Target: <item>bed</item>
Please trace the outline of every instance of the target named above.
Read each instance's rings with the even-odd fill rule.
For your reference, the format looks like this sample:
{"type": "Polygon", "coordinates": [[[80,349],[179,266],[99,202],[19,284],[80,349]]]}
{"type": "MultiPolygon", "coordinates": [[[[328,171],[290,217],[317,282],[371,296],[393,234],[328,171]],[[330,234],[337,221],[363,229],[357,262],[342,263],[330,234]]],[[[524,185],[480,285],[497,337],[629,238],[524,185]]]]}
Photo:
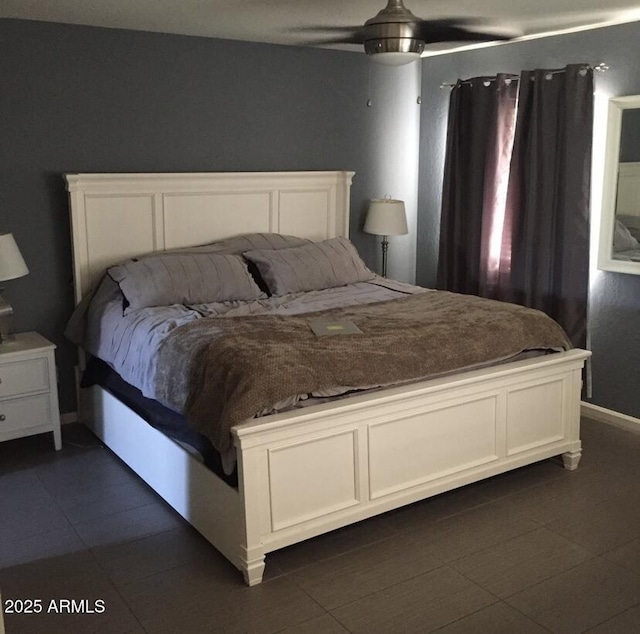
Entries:
{"type": "MultiPolygon", "coordinates": [[[[581,453],[579,427],[582,369],[589,352],[576,349],[361,393],[346,398],[253,419],[230,429],[237,461],[237,488],[211,471],[178,444],[146,423],[137,413],[101,386],[78,389],[79,417],[111,449],[241,571],[248,586],[261,583],[267,553],[384,512],[548,457],[561,456],[567,470],[577,468],[581,453]]],[[[138,255],[189,247],[249,232],[287,234],[318,241],[348,236],[351,172],[273,172],[265,173],[135,174],[70,174],[66,177],[70,198],[75,294],[77,303],[87,296],[107,268],[138,255]]]]}

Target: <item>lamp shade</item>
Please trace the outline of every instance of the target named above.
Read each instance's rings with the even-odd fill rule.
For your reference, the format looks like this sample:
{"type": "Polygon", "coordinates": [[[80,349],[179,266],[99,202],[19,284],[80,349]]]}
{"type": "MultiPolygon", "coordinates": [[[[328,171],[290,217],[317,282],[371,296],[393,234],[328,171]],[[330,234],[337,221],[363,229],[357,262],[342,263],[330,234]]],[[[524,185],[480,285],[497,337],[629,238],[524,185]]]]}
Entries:
{"type": "Polygon", "coordinates": [[[0,234],[0,281],[5,281],[21,277],[28,274],[29,271],[12,234],[9,233],[5,234],[0,234]]]}
{"type": "Polygon", "coordinates": [[[404,202],[400,200],[388,199],[373,199],[370,203],[364,227],[364,231],[371,234],[380,235],[406,235],[408,231],[404,202]]]}

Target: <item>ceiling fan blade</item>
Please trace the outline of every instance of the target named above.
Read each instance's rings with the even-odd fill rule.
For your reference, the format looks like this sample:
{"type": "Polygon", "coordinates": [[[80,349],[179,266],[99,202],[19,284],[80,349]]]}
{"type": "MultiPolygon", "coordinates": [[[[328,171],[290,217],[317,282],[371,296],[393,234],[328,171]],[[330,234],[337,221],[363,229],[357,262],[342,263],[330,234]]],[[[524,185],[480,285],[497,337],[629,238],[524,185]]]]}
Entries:
{"type": "Polygon", "coordinates": [[[319,32],[332,33],[344,32],[342,33],[358,32],[362,30],[362,26],[346,26],[324,25],[316,25],[312,26],[306,26],[294,27],[289,30],[302,33],[307,32],[321,33],[319,32]]]}
{"type": "Polygon", "coordinates": [[[308,45],[337,44],[363,44],[364,40],[364,31],[363,27],[339,26],[306,26],[291,29],[291,31],[299,33],[317,34],[318,35],[304,44],[308,45]]]}
{"type": "MultiPolygon", "coordinates": [[[[481,42],[513,39],[503,33],[492,33],[480,30],[485,23],[482,19],[468,18],[447,18],[428,20],[419,19],[404,7],[401,0],[389,0],[387,7],[361,26],[342,26],[328,25],[302,26],[288,30],[300,33],[310,34],[311,39],[304,45],[343,44],[364,44],[366,50],[367,44],[384,48],[386,42],[423,41],[425,45],[452,42],[481,42]]],[[[371,50],[370,54],[380,52],[376,49],[371,50]]]]}
{"type": "Polygon", "coordinates": [[[363,27],[339,26],[310,26],[292,28],[291,31],[299,33],[317,34],[317,36],[304,43],[306,45],[342,44],[363,44],[364,40],[364,31],[363,27]]]}
{"type": "Polygon", "coordinates": [[[489,41],[502,41],[511,39],[512,38],[504,34],[475,31],[465,28],[470,22],[451,20],[420,20],[417,24],[417,35],[427,44],[443,42],[474,41],[478,42],[489,41]]]}
{"type": "Polygon", "coordinates": [[[347,36],[326,37],[316,38],[312,40],[305,42],[304,45],[316,46],[334,44],[353,44],[362,45],[364,41],[361,35],[353,34],[351,36],[345,35],[347,36]]]}

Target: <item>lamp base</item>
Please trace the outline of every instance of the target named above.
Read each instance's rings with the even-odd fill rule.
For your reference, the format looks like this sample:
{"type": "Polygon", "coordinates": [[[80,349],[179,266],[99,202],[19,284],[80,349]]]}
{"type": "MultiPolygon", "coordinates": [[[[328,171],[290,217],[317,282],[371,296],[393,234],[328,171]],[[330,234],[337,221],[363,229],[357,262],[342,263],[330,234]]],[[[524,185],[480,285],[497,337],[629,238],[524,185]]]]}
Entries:
{"type": "Polygon", "coordinates": [[[382,253],[382,277],[387,278],[387,256],[389,243],[388,242],[388,236],[383,234],[383,238],[381,243],[382,253]]]}
{"type": "Polygon", "coordinates": [[[13,318],[14,312],[12,307],[0,294],[0,345],[2,345],[15,341],[15,336],[13,333],[13,318]]]}

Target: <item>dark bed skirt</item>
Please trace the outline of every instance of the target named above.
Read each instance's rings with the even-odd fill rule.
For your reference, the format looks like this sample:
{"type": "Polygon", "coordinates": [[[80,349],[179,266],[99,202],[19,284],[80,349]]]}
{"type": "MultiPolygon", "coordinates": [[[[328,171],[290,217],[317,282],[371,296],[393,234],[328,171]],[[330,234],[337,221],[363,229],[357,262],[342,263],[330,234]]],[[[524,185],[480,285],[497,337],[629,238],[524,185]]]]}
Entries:
{"type": "Polygon", "coordinates": [[[98,359],[92,358],[89,362],[82,378],[81,387],[87,387],[98,385],[108,391],[148,423],[175,441],[184,445],[188,445],[202,460],[205,465],[229,485],[237,488],[238,482],[237,469],[230,475],[225,474],[223,469],[220,455],[213,447],[208,439],[191,428],[188,424],[184,416],[164,406],[155,400],[144,397],[139,390],[122,379],[110,366],[98,359]]]}

